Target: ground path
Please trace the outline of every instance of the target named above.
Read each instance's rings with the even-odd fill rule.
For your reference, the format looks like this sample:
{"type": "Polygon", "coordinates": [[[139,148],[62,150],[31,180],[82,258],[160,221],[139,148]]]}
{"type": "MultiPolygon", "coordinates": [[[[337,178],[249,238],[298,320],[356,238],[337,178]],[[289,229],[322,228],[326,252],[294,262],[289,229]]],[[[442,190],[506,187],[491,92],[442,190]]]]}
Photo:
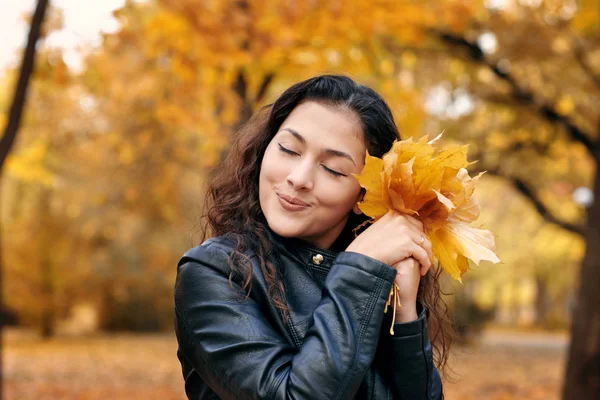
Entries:
{"type": "MultiPolygon", "coordinates": [[[[133,400],[137,399],[184,400],[183,383],[175,353],[176,345],[174,336],[169,334],[149,335],[120,334],[77,338],[60,337],[43,342],[30,332],[9,330],[3,333],[4,367],[3,398],[10,400],[80,400],[133,400]]],[[[558,400],[568,337],[564,335],[540,333],[523,333],[495,331],[484,334],[478,342],[470,346],[456,346],[452,359],[455,382],[445,381],[446,400],[502,400],[507,399],[558,400]]]]}

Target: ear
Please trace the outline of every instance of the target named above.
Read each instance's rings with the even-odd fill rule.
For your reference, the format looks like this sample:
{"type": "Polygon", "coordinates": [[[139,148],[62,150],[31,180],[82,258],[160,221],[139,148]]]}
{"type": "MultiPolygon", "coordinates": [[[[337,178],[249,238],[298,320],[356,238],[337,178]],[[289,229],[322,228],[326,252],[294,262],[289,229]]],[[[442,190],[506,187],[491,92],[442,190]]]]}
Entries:
{"type": "Polygon", "coordinates": [[[352,210],[353,212],[354,213],[358,215],[363,214],[363,212],[359,209],[358,204],[355,204],[352,210]]]}

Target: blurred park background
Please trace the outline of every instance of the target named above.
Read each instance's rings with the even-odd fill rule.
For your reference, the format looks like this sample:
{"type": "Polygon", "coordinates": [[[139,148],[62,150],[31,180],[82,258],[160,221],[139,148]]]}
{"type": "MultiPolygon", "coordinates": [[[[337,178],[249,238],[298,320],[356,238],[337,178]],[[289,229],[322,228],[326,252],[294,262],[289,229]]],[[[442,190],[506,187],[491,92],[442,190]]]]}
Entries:
{"type": "MultiPolygon", "coordinates": [[[[177,259],[197,242],[204,179],[220,160],[232,136],[257,108],[268,103],[291,84],[319,73],[344,73],[377,90],[390,103],[403,137],[444,134],[442,144],[469,143],[470,173],[487,170],[477,190],[483,213],[476,224],[494,232],[501,264],[472,265],[461,286],[446,282],[461,339],[452,356],[453,373],[445,384],[447,399],[597,399],[600,373],[598,295],[590,286],[600,283],[599,237],[598,182],[596,172],[600,158],[600,2],[593,0],[489,0],[485,1],[381,0],[109,0],[98,1],[54,0],[47,4],[20,126],[1,171],[0,209],[1,225],[3,356],[3,393],[6,399],[185,399],[173,331],[173,289],[177,259]],[[568,349],[571,336],[581,347],[568,349]],[[567,375],[573,388],[563,390],[567,375]]],[[[0,128],[7,135],[27,37],[45,0],[0,0],[0,128]]]]}

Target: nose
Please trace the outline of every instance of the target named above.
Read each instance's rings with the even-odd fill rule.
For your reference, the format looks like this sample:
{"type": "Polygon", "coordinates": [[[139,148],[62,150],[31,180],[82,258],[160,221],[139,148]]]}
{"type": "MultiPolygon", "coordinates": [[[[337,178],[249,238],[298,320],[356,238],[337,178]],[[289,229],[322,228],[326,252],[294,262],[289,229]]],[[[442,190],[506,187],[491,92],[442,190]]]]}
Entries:
{"type": "Polygon", "coordinates": [[[313,181],[313,169],[312,165],[308,162],[302,162],[295,165],[288,175],[286,179],[289,184],[297,191],[303,191],[312,190],[314,184],[313,181]]]}

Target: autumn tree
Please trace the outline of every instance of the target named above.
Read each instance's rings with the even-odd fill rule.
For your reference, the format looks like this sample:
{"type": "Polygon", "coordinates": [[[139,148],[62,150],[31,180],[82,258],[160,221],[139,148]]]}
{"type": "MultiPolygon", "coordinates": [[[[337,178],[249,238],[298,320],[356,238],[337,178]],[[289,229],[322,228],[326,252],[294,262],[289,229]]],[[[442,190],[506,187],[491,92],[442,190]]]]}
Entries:
{"type": "MultiPolygon", "coordinates": [[[[172,260],[184,246],[172,233],[175,228],[182,238],[186,222],[202,213],[198,208],[201,182],[206,169],[215,165],[226,148],[231,134],[255,110],[290,83],[320,72],[348,72],[385,92],[397,111],[410,116],[402,119],[408,130],[419,125],[424,114],[416,91],[401,90],[393,73],[396,61],[381,44],[386,40],[412,47],[424,40],[423,31],[411,28],[417,20],[429,25],[436,23],[460,25],[472,11],[457,1],[433,9],[423,8],[417,2],[383,3],[375,7],[369,2],[355,2],[352,6],[323,2],[240,2],[163,1],[139,4],[130,2],[115,14],[122,27],[117,33],[105,36],[101,48],[88,56],[80,82],[97,117],[80,151],[72,159],[86,164],[86,172],[93,176],[96,184],[104,203],[99,207],[110,207],[110,212],[84,222],[89,231],[106,238],[96,253],[105,253],[112,261],[102,261],[109,268],[121,265],[121,247],[126,243],[131,254],[127,265],[139,265],[139,272],[128,273],[126,264],[106,274],[104,293],[110,293],[105,304],[112,304],[126,292],[130,298],[144,286],[149,276],[173,276],[172,260]]],[[[168,299],[170,280],[158,279],[160,289],[147,289],[146,299],[158,290],[168,299]]],[[[402,63],[412,63],[409,54],[402,63]]],[[[116,312],[106,312],[108,318],[116,312]]]]}
{"type": "MultiPolygon", "coordinates": [[[[430,31],[464,60],[475,79],[468,79],[468,91],[483,102],[480,107],[495,111],[491,123],[481,122],[477,130],[483,134],[478,158],[482,161],[479,167],[510,182],[514,189],[523,195],[545,221],[583,237],[587,245],[582,264],[573,317],[569,358],[563,395],[564,399],[595,398],[600,395],[599,381],[600,313],[599,309],[600,259],[596,250],[600,245],[600,203],[584,195],[578,204],[573,201],[573,192],[600,194],[600,116],[597,105],[600,100],[600,37],[598,33],[598,11],[596,2],[545,1],[529,5],[513,5],[504,9],[494,9],[476,20],[462,33],[437,28],[430,31]]],[[[470,116],[472,122],[477,112],[470,116]]]]}
{"type": "MultiPolygon", "coordinates": [[[[36,46],[41,35],[45,15],[48,4],[48,0],[39,0],[32,18],[28,37],[19,73],[19,77],[15,89],[13,98],[4,129],[4,133],[0,141],[0,178],[2,175],[4,163],[12,147],[17,135],[21,123],[23,112],[25,106],[30,79],[34,69],[35,63],[36,46]]],[[[0,274],[3,274],[2,252],[2,248],[0,245],[0,274]]]]}
{"type": "MultiPolygon", "coordinates": [[[[392,108],[403,137],[445,131],[444,142],[471,143],[469,158],[481,160],[472,167],[488,170],[482,182],[483,208],[490,220],[502,227],[501,236],[520,242],[502,241],[511,255],[499,254],[508,265],[496,268],[497,276],[482,269],[481,275],[505,282],[527,276],[536,280],[541,304],[546,304],[553,289],[567,297],[585,223],[585,211],[570,199],[576,187],[591,187],[593,163],[585,146],[573,140],[561,120],[573,118],[584,125],[595,118],[595,93],[562,37],[576,18],[546,17],[548,8],[517,6],[504,10],[485,10],[487,2],[437,1],[364,2],[298,1],[163,1],[128,2],[115,15],[121,26],[117,33],[104,35],[101,46],[88,52],[82,74],[74,75],[66,68],[59,51],[47,49],[36,75],[31,108],[11,164],[10,193],[4,193],[13,230],[12,258],[21,293],[39,294],[42,274],[27,274],[27,239],[34,236],[39,246],[37,265],[49,265],[55,311],[62,316],[76,301],[92,300],[100,307],[102,328],[151,330],[171,327],[171,295],[175,260],[195,241],[186,239],[199,210],[205,174],[218,163],[234,131],[259,107],[267,103],[290,84],[317,73],[346,73],[381,92],[392,108]],[[542,103],[522,97],[522,93],[541,93],[559,118],[550,119],[538,109],[542,103]],[[529,207],[514,200],[518,194],[529,201],[529,207]],[[42,254],[50,254],[49,263],[43,264],[42,254]],[[546,250],[546,241],[552,241],[552,251],[546,250]],[[490,39],[496,43],[495,51],[490,51],[490,39]],[[531,260],[532,253],[546,258],[531,260]],[[513,82],[523,89],[515,93],[513,82]],[[515,233],[515,219],[521,229],[515,233]]],[[[14,307],[39,319],[40,304],[21,302],[14,307]]],[[[593,53],[588,52],[585,65],[595,66],[593,53]]],[[[572,33],[587,40],[580,29],[572,33]]]]}

